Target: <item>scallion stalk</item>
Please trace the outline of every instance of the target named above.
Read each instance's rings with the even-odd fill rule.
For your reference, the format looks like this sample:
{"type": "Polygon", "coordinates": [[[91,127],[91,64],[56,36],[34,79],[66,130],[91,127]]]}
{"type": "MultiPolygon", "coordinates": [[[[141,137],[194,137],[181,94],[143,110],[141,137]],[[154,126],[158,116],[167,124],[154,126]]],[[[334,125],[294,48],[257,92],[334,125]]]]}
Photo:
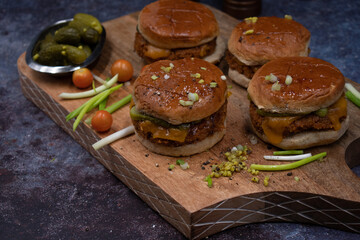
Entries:
{"type": "Polygon", "coordinates": [[[112,113],[116,111],[118,109],[129,103],[131,101],[132,95],[130,94],[128,95],[117,102],[115,102],[115,103],[111,105],[104,109],[110,113],[112,113]]]}
{"type": "Polygon", "coordinates": [[[299,161],[287,164],[275,165],[265,165],[255,164],[251,164],[250,168],[255,170],[266,171],[281,171],[294,169],[309,163],[323,157],[325,157],[327,153],[325,152],[312,156],[299,161]]]}
{"type": "Polygon", "coordinates": [[[65,99],[76,99],[90,97],[95,95],[99,93],[104,91],[109,88],[117,82],[118,78],[118,74],[115,75],[115,76],[106,83],[100,86],[95,89],[82,92],[72,93],[61,93],[59,96],[60,98],[65,99]]]}
{"type": "Polygon", "coordinates": [[[99,105],[98,109],[100,110],[104,110],[106,107],[107,102],[108,98],[107,96],[104,100],[99,103],[99,105]]]}
{"type": "Polygon", "coordinates": [[[286,150],[284,151],[275,151],[274,150],[273,155],[277,156],[284,155],[292,155],[303,154],[303,150],[286,150]]]}
{"type": "Polygon", "coordinates": [[[347,99],[348,99],[352,102],[357,106],[360,107],[360,99],[355,96],[352,92],[348,90],[349,91],[346,91],[345,95],[347,99]]]}
{"type": "Polygon", "coordinates": [[[108,136],[100,140],[92,145],[92,147],[96,150],[97,150],[119,139],[127,136],[133,133],[134,133],[134,126],[131,125],[123,129],[108,136]]]}

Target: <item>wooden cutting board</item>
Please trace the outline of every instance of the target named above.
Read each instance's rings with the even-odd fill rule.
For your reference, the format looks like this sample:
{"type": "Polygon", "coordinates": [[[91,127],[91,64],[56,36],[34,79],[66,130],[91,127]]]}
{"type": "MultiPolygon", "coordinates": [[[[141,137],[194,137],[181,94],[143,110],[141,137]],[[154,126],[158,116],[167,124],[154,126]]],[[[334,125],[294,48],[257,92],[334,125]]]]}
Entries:
{"type": "MultiPolygon", "coordinates": [[[[137,141],[134,135],[118,141],[97,151],[90,146],[100,139],[131,124],[128,107],[123,108],[113,114],[114,122],[112,129],[107,134],[98,134],[83,122],[74,133],[72,129],[73,121],[65,122],[65,116],[82,104],[86,100],[62,100],[57,96],[62,92],[74,92],[78,91],[71,83],[70,77],[54,77],[33,71],[26,65],[24,52],[18,59],[18,67],[22,89],[25,96],[51,117],[54,121],[95,157],[110,171],[164,218],[187,237],[193,239],[199,239],[231,227],[252,223],[265,222],[295,222],[310,223],[360,233],[360,180],[345,163],[345,150],[350,143],[360,136],[360,126],[359,121],[360,109],[349,103],[350,127],[344,136],[336,143],[326,146],[309,149],[305,152],[317,153],[326,151],[328,156],[324,162],[317,161],[292,171],[292,176],[288,176],[286,172],[259,173],[260,183],[251,182],[252,175],[245,171],[236,174],[231,178],[214,179],[212,188],[208,187],[204,179],[211,171],[211,165],[225,160],[223,153],[238,144],[247,145],[252,148],[247,164],[255,163],[270,164],[263,159],[263,155],[271,155],[273,150],[259,140],[255,145],[249,140],[254,137],[249,125],[247,95],[245,90],[229,82],[232,87],[228,107],[227,133],[222,141],[206,152],[182,159],[189,163],[191,169],[183,170],[177,166],[173,171],[168,171],[169,164],[175,164],[176,158],[158,155],[150,152],[137,141]],[[270,176],[270,183],[267,188],[261,183],[265,176],[270,176]],[[300,181],[295,181],[294,176],[300,177],[300,181]],[[209,160],[209,165],[202,165],[209,160]]],[[[105,78],[110,76],[110,64],[120,57],[129,60],[134,65],[136,78],[144,63],[133,51],[133,46],[138,12],[103,23],[107,33],[107,38],[102,55],[92,68],[95,73],[105,78]]],[[[226,42],[232,29],[236,25],[237,20],[217,10],[212,8],[220,24],[221,35],[226,42]]],[[[111,96],[109,103],[116,101],[132,92],[132,85],[119,89],[111,96]]],[[[352,82],[359,90],[359,84],[352,82]]],[[[224,68],[223,61],[218,67],[224,68]]],[[[359,165],[358,161],[352,165],[359,165]]]]}

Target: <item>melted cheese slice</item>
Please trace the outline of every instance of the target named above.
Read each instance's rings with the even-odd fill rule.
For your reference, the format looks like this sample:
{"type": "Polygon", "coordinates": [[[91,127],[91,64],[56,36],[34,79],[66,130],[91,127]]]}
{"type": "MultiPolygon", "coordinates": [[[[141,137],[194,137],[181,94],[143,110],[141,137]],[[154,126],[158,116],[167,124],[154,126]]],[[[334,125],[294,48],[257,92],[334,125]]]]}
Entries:
{"type": "Polygon", "coordinates": [[[146,50],[144,54],[145,56],[154,59],[156,59],[160,58],[167,57],[170,55],[171,51],[167,49],[164,49],[156,47],[150,44],[148,44],[146,50]]]}
{"type": "MultiPolygon", "coordinates": [[[[283,133],[286,127],[290,125],[294,121],[300,118],[298,115],[293,117],[265,117],[265,118],[262,124],[262,128],[270,143],[277,144],[281,142],[283,138],[283,133]]],[[[340,119],[347,116],[347,101],[343,95],[339,100],[332,105],[328,107],[328,112],[327,116],[332,123],[334,130],[338,131],[341,127],[340,119]]]]}
{"type": "Polygon", "coordinates": [[[340,119],[347,116],[347,102],[344,96],[342,96],[339,100],[328,108],[328,113],[327,115],[330,120],[332,123],[335,131],[337,131],[341,129],[341,126],[340,119]]]}
{"type": "Polygon", "coordinates": [[[140,122],[140,127],[143,132],[147,133],[151,133],[153,138],[157,138],[175,141],[180,142],[184,142],[188,133],[188,129],[168,128],[164,128],[160,126],[155,124],[148,120],[147,120],[140,122]]]}
{"type": "Polygon", "coordinates": [[[264,133],[267,137],[270,143],[275,144],[277,144],[281,142],[283,138],[283,133],[286,127],[290,125],[293,121],[294,121],[301,117],[265,117],[264,122],[263,120],[262,126],[264,133]]]}

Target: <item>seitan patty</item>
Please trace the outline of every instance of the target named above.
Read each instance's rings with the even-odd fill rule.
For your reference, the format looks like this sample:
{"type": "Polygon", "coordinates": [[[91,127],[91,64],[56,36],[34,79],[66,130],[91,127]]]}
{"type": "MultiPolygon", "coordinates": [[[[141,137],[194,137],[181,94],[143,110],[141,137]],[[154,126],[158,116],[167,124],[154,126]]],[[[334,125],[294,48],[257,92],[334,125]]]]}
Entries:
{"type": "MultiPolygon", "coordinates": [[[[285,129],[283,135],[284,137],[292,135],[298,133],[306,131],[330,130],[334,130],[334,126],[331,121],[327,116],[323,117],[318,116],[314,112],[309,114],[305,115],[294,121],[288,126],[285,129]]],[[[264,133],[262,128],[262,124],[265,118],[265,117],[258,114],[256,105],[252,101],[250,104],[250,116],[252,124],[257,131],[261,133],[264,133]]],[[[345,116],[340,119],[340,123],[347,117],[345,116]]]]}
{"type": "Polygon", "coordinates": [[[156,59],[148,58],[150,57],[145,56],[145,53],[150,43],[146,41],[146,39],[138,32],[136,32],[135,40],[134,44],[134,48],[137,54],[141,57],[145,59],[149,62],[152,62],[163,59],[175,60],[185,58],[195,57],[196,58],[203,58],[210,55],[215,51],[216,45],[216,38],[209,42],[196,47],[188,48],[170,49],[170,54],[168,57],[164,57],[156,59]]]}
{"type": "Polygon", "coordinates": [[[238,60],[231,52],[227,50],[225,56],[226,61],[228,64],[230,68],[235,70],[241,74],[245,75],[247,78],[251,79],[255,73],[262,65],[250,66],[248,66],[238,60]]]}
{"type": "MultiPolygon", "coordinates": [[[[154,143],[163,145],[168,146],[176,147],[195,143],[203,140],[208,137],[212,136],[215,132],[219,132],[225,128],[225,123],[227,108],[227,102],[225,102],[221,108],[216,112],[209,116],[199,121],[189,123],[189,130],[184,142],[181,142],[170,140],[158,138],[153,138],[152,133],[150,132],[145,132],[141,130],[140,123],[142,121],[137,121],[132,118],[132,121],[137,133],[142,137],[154,143]]],[[[144,121],[149,121],[148,119],[144,121]]]]}

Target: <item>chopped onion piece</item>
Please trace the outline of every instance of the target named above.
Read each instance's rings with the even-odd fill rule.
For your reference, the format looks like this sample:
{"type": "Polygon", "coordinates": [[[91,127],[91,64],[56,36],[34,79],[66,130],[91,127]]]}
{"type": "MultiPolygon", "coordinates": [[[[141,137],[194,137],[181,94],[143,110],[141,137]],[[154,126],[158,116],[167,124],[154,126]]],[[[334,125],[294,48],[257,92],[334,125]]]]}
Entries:
{"type": "Polygon", "coordinates": [[[287,75],[285,80],[285,84],[288,85],[290,85],[291,84],[293,79],[292,78],[290,75],[287,75]]]}
{"type": "Polygon", "coordinates": [[[304,154],[297,155],[285,156],[275,156],[271,155],[267,156],[264,156],[264,159],[269,160],[281,160],[285,161],[290,160],[299,160],[312,156],[312,154],[311,153],[308,153],[304,154]]]}
{"type": "Polygon", "coordinates": [[[188,169],[189,167],[189,165],[186,161],[185,163],[180,165],[180,167],[184,170],[188,169]]]}
{"type": "Polygon", "coordinates": [[[107,89],[117,82],[118,78],[118,74],[117,74],[107,82],[105,82],[107,83],[100,86],[95,89],[90,90],[82,92],[72,93],[61,93],[59,96],[60,98],[65,99],[76,99],[90,97],[95,95],[107,89]]]}
{"type": "Polygon", "coordinates": [[[272,91],[279,91],[281,88],[281,86],[278,81],[274,83],[271,88],[272,91]]]}
{"type": "Polygon", "coordinates": [[[189,100],[194,102],[199,100],[199,97],[197,93],[188,93],[188,98],[189,100]]]}
{"type": "Polygon", "coordinates": [[[92,145],[92,147],[96,150],[100,149],[101,148],[104,146],[109,144],[121,138],[123,138],[133,133],[134,133],[134,126],[129,126],[125,128],[110,135],[100,140],[92,145]]]}

